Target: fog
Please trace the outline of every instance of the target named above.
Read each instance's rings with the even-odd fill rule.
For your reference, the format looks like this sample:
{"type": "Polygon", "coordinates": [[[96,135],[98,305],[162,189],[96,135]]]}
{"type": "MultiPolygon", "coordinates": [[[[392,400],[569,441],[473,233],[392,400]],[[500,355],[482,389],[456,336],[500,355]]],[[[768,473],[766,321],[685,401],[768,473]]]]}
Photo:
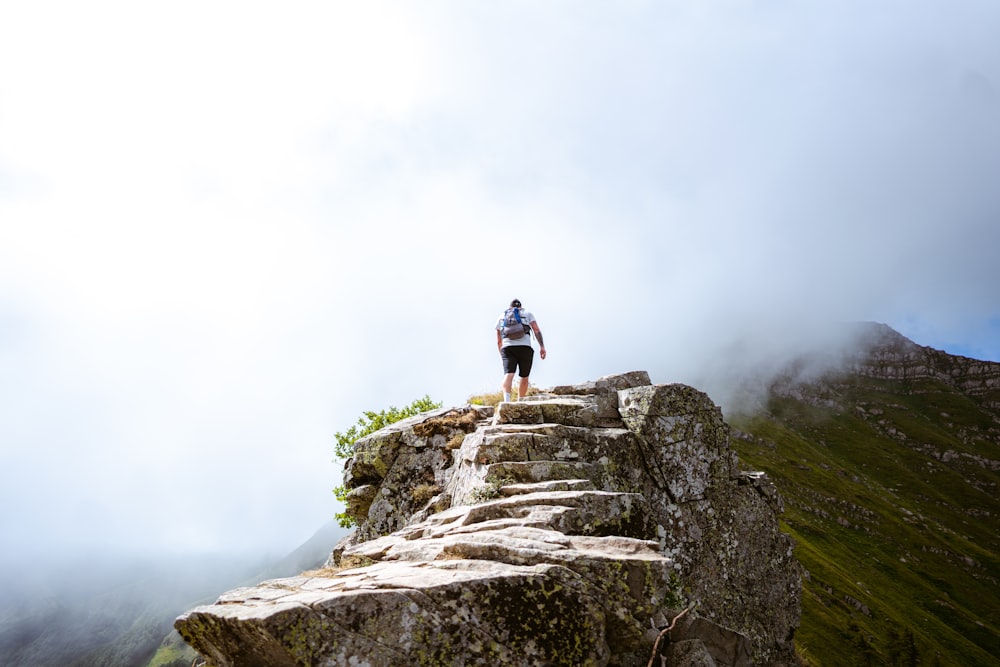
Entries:
{"type": "Polygon", "coordinates": [[[451,405],[499,385],[500,370],[491,327],[514,296],[537,316],[549,357],[536,363],[531,381],[542,388],[642,368],[657,382],[689,381],[724,402],[727,377],[798,354],[837,322],[882,321],[919,343],[982,359],[1000,360],[1000,219],[1000,9],[992,2],[921,3],[588,2],[514,3],[173,3],[157,6],[101,2],[7,3],[0,11],[0,485],[2,551],[21,555],[273,553],[289,552],[340,510],[329,490],[341,480],[332,440],[364,411],[405,404],[425,394],[451,405]]]}

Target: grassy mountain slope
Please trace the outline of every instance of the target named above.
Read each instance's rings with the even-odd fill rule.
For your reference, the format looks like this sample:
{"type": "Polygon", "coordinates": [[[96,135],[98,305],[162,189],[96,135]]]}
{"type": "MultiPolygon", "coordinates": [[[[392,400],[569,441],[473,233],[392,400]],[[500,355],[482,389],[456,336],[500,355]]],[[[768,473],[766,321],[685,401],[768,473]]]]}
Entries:
{"type": "Polygon", "coordinates": [[[767,471],[785,498],[784,528],[797,539],[796,555],[807,571],[803,594],[803,622],[796,639],[802,656],[811,665],[997,665],[1000,648],[1000,414],[998,403],[1000,366],[953,356],[916,345],[886,327],[869,330],[863,350],[847,361],[846,369],[804,382],[787,375],[772,384],[763,412],[728,416],[734,430],[733,444],[746,466],[767,471]]]}

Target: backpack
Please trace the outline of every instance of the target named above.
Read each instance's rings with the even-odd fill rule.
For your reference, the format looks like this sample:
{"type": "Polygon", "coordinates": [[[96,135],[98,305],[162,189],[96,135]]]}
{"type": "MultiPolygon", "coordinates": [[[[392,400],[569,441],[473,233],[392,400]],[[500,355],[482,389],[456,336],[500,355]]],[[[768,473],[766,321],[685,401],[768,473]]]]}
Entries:
{"type": "Polygon", "coordinates": [[[523,337],[529,331],[529,327],[522,322],[520,316],[518,308],[510,308],[505,313],[502,331],[502,337],[517,340],[523,337]]]}

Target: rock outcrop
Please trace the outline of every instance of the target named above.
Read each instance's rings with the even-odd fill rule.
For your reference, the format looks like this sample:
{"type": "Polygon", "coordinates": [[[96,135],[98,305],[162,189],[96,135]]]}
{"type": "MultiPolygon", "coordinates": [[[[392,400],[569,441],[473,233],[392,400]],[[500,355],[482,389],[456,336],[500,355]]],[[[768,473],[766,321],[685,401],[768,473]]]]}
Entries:
{"type": "Polygon", "coordinates": [[[349,512],[360,521],[358,529],[334,551],[327,569],[225,593],[215,604],[196,608],[177,619],[176,629],[214,665],[369,665],[647,665],[657,645],[656,665],[796,665],[792,637],[799,622],[801,578],[789,537],[777,530],[781,499],[762,474],[740,471],[720,409],[703,393],[684,385],[651,385],[647,373],[634,371],[581,385],[556,387],[522,402],[438,410],[405,420],[359,441],[345,471],[349,512]],[[674,629],[656,640],[676,617],[674,629]]]}

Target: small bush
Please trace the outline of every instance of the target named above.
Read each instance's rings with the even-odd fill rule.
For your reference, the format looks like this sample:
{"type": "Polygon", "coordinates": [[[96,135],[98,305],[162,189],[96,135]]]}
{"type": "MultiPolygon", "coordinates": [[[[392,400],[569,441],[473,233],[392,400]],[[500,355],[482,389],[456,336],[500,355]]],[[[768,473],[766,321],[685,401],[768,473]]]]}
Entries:
{"type": "MultiPolygon", "coordinates": [[[[358,422],[343,433],[339,432],[335,433],[335,454],[338,459],[348,459],[354,454],[354,443],[359,439],[380,430],[393,423],[412,416],[441,407],[442,403],[434,401],[426,395],[422,398],[414,400],[411,404],[400,409],[394,406],[378,412],[367,411],[359,418],[358,422]]],[[[357,525],[357,519],[344,511],[335,515],[339,525],[344,528],[350,528],[357,525]]],[[[345,504],[349,490],[342,484],[334,487],[333,492],[337,500],[345,504]]]]}
{"type": "Polygon", "coordinates": [[[359,418],[357,423],[342,433],[340,432],[335,433],[335,454],[340,459],[350,458],[353,454],[353,446],[355,441],[403,419],[441,407],[443,403],[434,401],[426,394],[424,397],[413,401],[410,405],[400,408],[393,406],[379,412],[367,411],[359,418]]]}
{"type": "Polygon", "coordinates": [[[411,495],[414,501],[417,505],[422,506],[443,490],[439,485],[433,484],[420,484],[411,491],[411,495]]]}

